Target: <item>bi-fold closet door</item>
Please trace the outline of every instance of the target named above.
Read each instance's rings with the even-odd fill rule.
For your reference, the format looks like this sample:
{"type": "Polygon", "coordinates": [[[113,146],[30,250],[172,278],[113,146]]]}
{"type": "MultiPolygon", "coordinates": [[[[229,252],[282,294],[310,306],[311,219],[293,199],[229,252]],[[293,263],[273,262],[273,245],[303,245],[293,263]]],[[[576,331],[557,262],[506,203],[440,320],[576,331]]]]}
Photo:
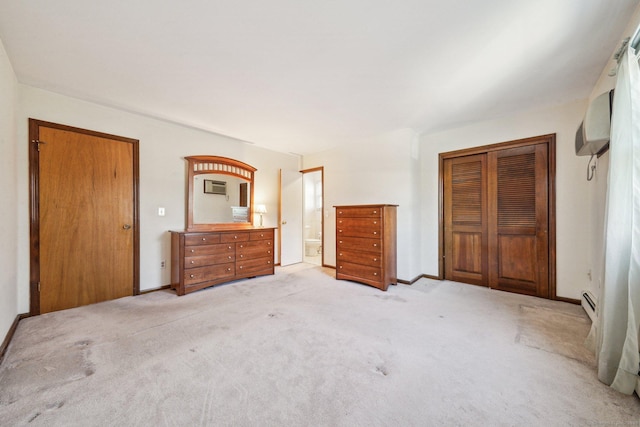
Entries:
{"type": "Polygon", "coordinates": [[[478,285],[525,294],[551,298],[555,287],[550,275],[550,192],[551,183],[549,153],[554,147],[554,135],[542,137],[470,150],[441,154],[443,197],[443,259],[445,279],[478,285]]]}

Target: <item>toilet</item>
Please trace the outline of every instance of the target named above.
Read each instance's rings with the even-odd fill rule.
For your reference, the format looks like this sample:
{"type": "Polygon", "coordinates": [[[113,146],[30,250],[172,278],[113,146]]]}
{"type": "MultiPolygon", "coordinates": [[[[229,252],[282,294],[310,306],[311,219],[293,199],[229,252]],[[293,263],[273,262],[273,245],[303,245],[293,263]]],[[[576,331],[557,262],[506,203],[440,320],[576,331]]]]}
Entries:
{"type": "Polygon", "coordinates": [[[320,254],[321,250],[321,240],[319,239],[305,239],[305,255],[308,256],[315,256],[320,254]]]}

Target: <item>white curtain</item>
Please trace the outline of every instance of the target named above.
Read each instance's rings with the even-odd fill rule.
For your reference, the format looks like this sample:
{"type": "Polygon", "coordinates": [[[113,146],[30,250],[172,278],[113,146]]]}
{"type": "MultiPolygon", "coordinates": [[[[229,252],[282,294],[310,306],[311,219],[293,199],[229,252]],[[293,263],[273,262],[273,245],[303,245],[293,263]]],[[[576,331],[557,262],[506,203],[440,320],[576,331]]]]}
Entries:
{"type": "Polygon", "coordinates": [[[599,313],[598,360],[598,376],[600,380],[622,393],[631,394],[636,388],[640,366],[639,345],[640,315],[640,70],[633,49],[629,47],[620,64],[614,96],[612,121],[605,229],[605,273],[602,300],[599,313]]]}

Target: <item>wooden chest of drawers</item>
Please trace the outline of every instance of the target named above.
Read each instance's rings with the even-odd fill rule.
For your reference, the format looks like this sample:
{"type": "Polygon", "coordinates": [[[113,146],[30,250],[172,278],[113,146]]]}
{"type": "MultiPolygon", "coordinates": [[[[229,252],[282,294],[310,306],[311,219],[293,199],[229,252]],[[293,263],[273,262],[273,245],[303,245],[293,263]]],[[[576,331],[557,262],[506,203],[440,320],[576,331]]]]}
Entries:
{"type": "Polygon", "coordinates": [[[336,210],[336,279],[351,280],[367,284],[386,291],[389,284],[397,284],[396,236],[397,220],[397,205],[358,205],[354,206],[335,206],[336,210]]]}
{"type": "Polygon", "coordinates": [[[171,264],[172,286],[179,296],[217,284],[239,279],[261,275],[274,274],[274,228],[260,228],[255,229],[203,232],[172,232],[171,244],[172,257],[171,264]]]}

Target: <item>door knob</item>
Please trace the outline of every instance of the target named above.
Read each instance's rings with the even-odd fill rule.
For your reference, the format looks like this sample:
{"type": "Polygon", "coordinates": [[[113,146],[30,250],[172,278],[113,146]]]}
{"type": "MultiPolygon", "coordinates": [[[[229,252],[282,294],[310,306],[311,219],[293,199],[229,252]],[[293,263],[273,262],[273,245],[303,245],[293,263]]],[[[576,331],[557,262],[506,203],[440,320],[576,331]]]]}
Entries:
{"type": "Polygon", "coordinates": [[[282,225],[286,225],[286,221],[282,221],[282,225]]]}
{"type": "Polygon", "coordinates": [[[131,225],[129,224],[124,224],[123,227],[124,230],[128,230],[131,229],[131,225]]]}

